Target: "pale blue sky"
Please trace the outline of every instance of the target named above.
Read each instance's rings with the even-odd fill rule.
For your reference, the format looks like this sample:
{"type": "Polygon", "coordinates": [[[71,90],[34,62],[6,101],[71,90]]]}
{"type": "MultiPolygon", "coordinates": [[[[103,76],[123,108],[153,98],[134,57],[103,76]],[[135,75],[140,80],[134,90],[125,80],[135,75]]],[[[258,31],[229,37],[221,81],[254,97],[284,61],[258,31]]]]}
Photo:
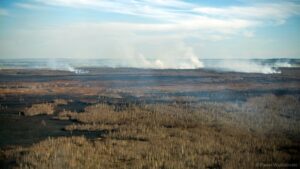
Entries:
{"type": "Polygon", "coordinates": [[[148,60],[156,60],[157,64],[174,62],[181,58],[188,58],[192,56],[203,58],[275,58],[281,57],[300,58],[300,1],[294,0],[253,0],[249,1],[243,0],[205,0],[201,1],[185,0],[133,0],[129,1],[121,0],[18,0],[0,0],[0,58],[78,58],[83,59],[94,58],[107,58],[127,60],[131,62],[150,64],[148,60]]]}

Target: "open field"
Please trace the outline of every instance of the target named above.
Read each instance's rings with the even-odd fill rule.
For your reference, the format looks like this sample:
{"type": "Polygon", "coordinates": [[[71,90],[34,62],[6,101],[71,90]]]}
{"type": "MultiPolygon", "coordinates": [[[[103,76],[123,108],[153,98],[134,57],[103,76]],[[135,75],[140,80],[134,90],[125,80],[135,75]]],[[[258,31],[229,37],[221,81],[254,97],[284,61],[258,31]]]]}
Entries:
{"type": "Polygon", "coordinates": [[[274,168],[278,167],[291,168],[299,167],[300,156],[299,152],[300,146],[300,68],[283,68],[281,74],[266,75],[262,74],[220,72],[205,70],[170,70],[94,68],[90,68],[88,74],[76,74],[64,71],[36,70],[0,70],[0,117],[1,121],[0,136],[1,149],[0,158],[0,168],[150,168],[274,168]]]}

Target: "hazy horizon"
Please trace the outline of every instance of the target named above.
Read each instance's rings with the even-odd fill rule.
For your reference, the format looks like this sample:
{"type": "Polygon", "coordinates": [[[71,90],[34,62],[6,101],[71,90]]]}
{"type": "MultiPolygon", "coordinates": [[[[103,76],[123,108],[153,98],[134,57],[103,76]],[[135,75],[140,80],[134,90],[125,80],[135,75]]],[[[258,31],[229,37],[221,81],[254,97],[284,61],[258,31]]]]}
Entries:
{"type": "MultiPolygon", "coordinates": [[[[126,60],[116,59],[59,59],[49,59],[42,58],[38,59],[0,59],[0,69],[40,69],[61,70],[66,71],[73,72],[77,74],[88,73],[90,68],[128,68],[151,69],[200,69],[213,70],[225,72],[227,71],[247,73],[259,73],[268,74],[281,73],[281,68],[300,67],[300,59],[290,59],[286,58],[276,59],[201,59],[201,67],[192,67],[188,64],[183,64],[173,65],[169,67],[158,67],[154,65],[144,65],[142,64],[138,66],[128,65],[128,62],[126,60]]],[[[180,59],[179,62],[182,63],[188,63],[190,59],[180,59]]],[[[149,62],[155,62],[155,60],[148,59],[149,62]]]]}
{"type": "Polygon", "coordinates": [[[197,68],[203,66],[202,59],[259,59],[282,58],[300,58],[300,37],[300,2],[292,0],[259,1],[233,0],[213,1],[205,0],[200,2],[192,0],[170,0],[166,1],[160,0],[119,1],[97,0],[50,0],[46,1],[38,0],[18,0],[14,1],[2,0],[0,6],[0,58],[13,59],[57,59],[61,58],[81,60],[90,59],[101,59],[124,60],[129,67],[141,66],[162,68],[175,67],[182,67],[197,68]],[[187,60],[181,64],[180,60],[187,60]]]}

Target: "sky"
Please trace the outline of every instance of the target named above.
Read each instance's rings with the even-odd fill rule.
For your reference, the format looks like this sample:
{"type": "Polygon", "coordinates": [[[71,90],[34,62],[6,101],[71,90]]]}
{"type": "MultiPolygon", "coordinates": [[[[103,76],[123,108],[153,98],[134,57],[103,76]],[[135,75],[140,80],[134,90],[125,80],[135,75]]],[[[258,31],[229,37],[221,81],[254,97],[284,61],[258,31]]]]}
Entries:
{"type": "Polygon", "coordinates": [[[209,59],[220,58],[224,59],[279,58],[300,58],[300,0],[185,0],[58,0],[0,0],[0,58],[61,58],[84,59],[118,59],[135,65],[144,64],[162,66],[186,58],[196,65],[201,64],[198,59],[209,59]]]}

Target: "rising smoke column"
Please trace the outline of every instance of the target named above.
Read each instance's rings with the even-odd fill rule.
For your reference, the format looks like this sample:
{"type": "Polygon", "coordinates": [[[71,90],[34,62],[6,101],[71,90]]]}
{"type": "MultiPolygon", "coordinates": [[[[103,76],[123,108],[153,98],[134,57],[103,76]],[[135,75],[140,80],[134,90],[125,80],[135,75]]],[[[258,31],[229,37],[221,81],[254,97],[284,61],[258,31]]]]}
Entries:
{"type": "Polygon", "coordinates": [[[72,72],[77,74],[81,74],[88,73],[88,71],[80,69],[78,69],[70,65],[71,64],[65,61],[49,60],[49,62],[48,60],[45,68],[53,70],[60,70],[72,72]]]}

